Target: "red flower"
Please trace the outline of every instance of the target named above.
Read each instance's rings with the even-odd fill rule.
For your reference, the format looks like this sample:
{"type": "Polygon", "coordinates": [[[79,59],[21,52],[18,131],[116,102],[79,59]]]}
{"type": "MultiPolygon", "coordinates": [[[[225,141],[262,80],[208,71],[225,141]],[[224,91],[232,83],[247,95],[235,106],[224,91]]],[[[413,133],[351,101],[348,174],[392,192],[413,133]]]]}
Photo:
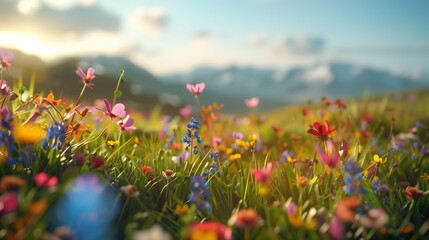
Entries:
{"type": "Polygon", "coordinates": [[[369,122],[374,120],[374,116],[370,115],[363,114],[362,118],[367,121],[369,121],[369,122]]]}
{"type": "Polygon", "coordinates": [[[92,165],[96,168],[103,168],[104,166],[104,159],[97,157],[92,157],[91,160],[92,165]]]}
{"type": "Polygon", "coordinates": [[[307,108],[303,108],[302,110],[302,114],[305,116],[309,115],[310,114],[310,110],[307,108]]]}
{"type": "Polygon", "coordinates": [[[346,108],[346,104],[339,99],[337,99],[335,103],[339,106],[338,107],[342,108],[346,108]]]}
{"type": "Polygon", "coordinates": [[[408,197],[415,200],[425,195],[425,192],[422,191],[417,189],[418,188],[413,187],[409,187],[405,190],[403,190],[403,193],[408,197]]]}
{"type": "Polygon", "coordinates": [[[316,122],[313,124],[314,128],[308,130],[307,133],[317,136],[316,140],[323,140],[323,141],[327,140],[329,134],[335,131],[335,129],[331,129],[328,121],[326,120],[325,119],[326,127],[318,122],[316,122]]]}
{"type": "Polygon", "coordinates": [[[228,223],[229,225],[241,228],[249,228],[258,226],[263,224],[263,220],[260,217],[257,212],[252,209],[248,209],[244,210],[241,210],[235,214],[229,219],[228,223]]]}
{"type": "Polygon", "coordinates": [[[149,180],[152,180],[154,176],[154,171],[152,167],[148,166],[142,166],[140,163],[140,169],[143,175],[145,175],[147,173],[149,174],[147,175],[149,180]]]}

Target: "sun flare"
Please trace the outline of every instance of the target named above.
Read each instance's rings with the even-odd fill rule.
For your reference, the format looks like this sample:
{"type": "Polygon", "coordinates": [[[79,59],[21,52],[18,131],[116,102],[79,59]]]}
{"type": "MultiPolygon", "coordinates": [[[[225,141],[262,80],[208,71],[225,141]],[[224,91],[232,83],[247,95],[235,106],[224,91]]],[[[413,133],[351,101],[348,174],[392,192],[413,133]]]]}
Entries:
{"type": "Polygon", "coordinates": [[[33,38],[17,34],[11,33],[2,33],[0,36],[0,46],[5,47],[18,49],[25,53],[29,54],[33,54],[37,55],[41,57],[47,58],[51,56],[54,50],[54,48],[37,40],[33,38]]]}

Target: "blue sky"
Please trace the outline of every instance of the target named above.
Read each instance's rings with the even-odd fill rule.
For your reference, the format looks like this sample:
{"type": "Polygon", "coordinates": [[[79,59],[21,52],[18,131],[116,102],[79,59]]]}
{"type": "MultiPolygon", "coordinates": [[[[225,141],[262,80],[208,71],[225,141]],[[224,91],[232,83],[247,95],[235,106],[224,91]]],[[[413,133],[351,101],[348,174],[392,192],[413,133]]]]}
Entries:
{"type": "Polygon", "coordinates": [[[342,61],[395,71],[402,74],[418,74],[429,71],[429,26],[428,1],[335,1],[232,0],[130,0],[126,1],[108,0],[19,0],[4,0],[0,5],[3,9],[9,8],[6,26],[0,27],[0,46],[15,46],[27,52],[37,54],[50,62],[68,56],[103,55],[122,56],[158,75],[187,71],[202,65],[221,67],[232,65],[277,68],[288,68],[299,65],[309,65],[321,62],[342,61]],[[33,23],[26,29],[20,21],[33,23]],[[44,17],[54,22],[59,26],[43,21],[44,17]]]}

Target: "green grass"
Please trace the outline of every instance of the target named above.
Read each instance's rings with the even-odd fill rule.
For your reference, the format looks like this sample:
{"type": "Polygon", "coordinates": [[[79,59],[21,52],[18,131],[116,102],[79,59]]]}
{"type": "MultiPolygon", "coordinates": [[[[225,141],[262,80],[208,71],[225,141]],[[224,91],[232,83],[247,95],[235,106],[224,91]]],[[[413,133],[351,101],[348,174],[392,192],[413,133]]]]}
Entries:
{"type": "MultiPolygon", "coordinates": [[[[368,194],[353,194],[359,196],[363,217],[371,209],[380,208],[385,210],[390,219],[382,228],[374,229],[360,225],[358,213],[355,221],[343,223],[346,237],[360,239],[415,239],[428,238],[429,197],[426,195],[414,201],[404,195],[403,190],[408,186],[418,186],[419,190],[428,191],[428,186],[421,176],[429,171],[428,155],[419,153],[420,147],[428,147],[428,128],[419,128],[415,134],[418,140],[403,140],[404,151],[390,151],[392,141],[399,142],[397,134],[411,130],[417,120],[428,126],[429,95],[427,91],[408,92],[417,98],[412,104],[406,100],[395,100],[392,94],[376,97],[365,97],[346,101],[347,108],[340,110],[335,104],[331,108],[316,100],[310,105],[297,105],[266,112],[253,113],[244,124],[234,124],[237,116],[220,114],[209,128],[206,115],[194,113],[201,125],[200,133],[204,142],[198,145],[199,154],[193,154],[185,163],[176,163],[171,159],[185,151],[181,140],[185,135],[188,120],[175,115],[168,123],[162,123],[162,110],[156,107],[147,120],[138,113],[132,114],[137,130],[130,133],[119,133],[115,123],[105,117],[99,127],[94,124],[95,117],[102,115],[96,109],[83,120],[90,128],[77,141],[67,134],[60,149],[42,147],[38,141],[33,144],[15,142],[18,152],[15,157],[22,156],[27,146],[32,148],[36,157],[31,164],[1,162],[0,168],[1,176],[15,175],[27,182],[18,192],[18,208],[9,214],[2,216],[0,238],[14,236],[26,238],[40,238],[44,232],[54,233],[56,224],[51,222],[57,210],[55,206],[70,189],[77,177],[89,173],[95,174],[105,183],[103,190],[115,193],[114,205],[101,206],[107,211],[115,212],[112,224],[102,225],[107,229],[117,229],[115,235],[129,239],[135,231],[147,229],[157,223],[174,238],[187,238],[191,224],[196,222],[213,221],[227,225],[231,216],[239,210],[251,208],[257,211],[265,224],[250,229],[250,238],[258,239],[329,239],[329,223],[335,215],[334,209],[347,194],[344,188],[345,173],[341,170],[346,158],[342,158],[339,168],[327,172],[325,178],[320,156],[315,154],[314,146],[318,144],[314,137],[306,132],[315,121],[328,120],[337,130],[330,135],[337,151],[344,139],[348,144],[349,152],[348,157],[363,169],[369,168],[374,154],[382,155],[391,152],[387,162],[378,166],[376,174],[392,191],[382,196],[372,191],[372,175],[365,176],[360,182],[368,194]],[[261,185],[251,173],[252,169],[266,168],[269,162],[279,161],[284,149],[295,153],[296,162],[282,164],[273,170],[267,194],[260,194],[261,185]],[[208,183],[210,196],[207,200],[212,206],[211,210],[199,209],[188,200],[193,176],[203,176],[208,183]],[[248,134],[258,133],[262,144],[254,151],[234,147],[230,132],[243,132],[246,140],[248,134]],[[34,180],[35,175],[41,171],[58,178],[58,184],[52,188],[37,187],[34,180]],[[300,227],[292,223],[286,211],[286,206],[293,201],[298,207],[298,217],[302,217],[304,222],[300,227]],[[210,168],[213,161],[208,155],[216,149],[221,150],[218,171],[214,174],[205,174],[210,168]],[[367,129],[374,134],[369,137],[362,136],[360,128],[363,114],[374,116],[374,120],[368,123],[367,129]],[[127,197],[119,188],[133,184],[140,194],[136,197],[127,197]],[[299,175],[316,181],[304,187],[297,186],[296,180],[299,175]],[[33,213],[29,207],[42,200],[48,203],[39,213],[33,213]],[[100,157],[105,160],[103,168],[95,168],[91,163],[91,157],[100,157]],[[190,210],[183,214],[174,213],[176,206],[188,204],[190,210]],[[153,170],[153,177],[142,173],[140,166],[150,166],[153,170]],[[86,162],[79,166],[72,157],[80,154],[86,158],[86,162]],[[168,180],[163,177],[162,172],[169,169],[177,174],[168,180]],[[112,147],[105,143],[107,133],[109,140],[119,140],[119,145],[112,147]],[[211,144],[214,137],[222,138],[221,146],[215,147],[211,144]],[[163,128],[168,128],[165,139],[160,139],[157,133],[163,128]],[[235,153],[241,154],[241,160],[230,161],[229,156],[235,153]],[[310,115],[304,116],[301,110],[305,107],[311,111],[310,115]],[[272,131],[272,126],[281,127],[281,132],[272,131]],[[381,197],[387,197],[388,203],[383,203],[381,197]],[[267,115],[267,121],[260,120],[263,115],[267,115]],[[419,144],[418,148],[412,147],[415,142],[419,144]],[[392,125],[393,114],[396,118],[392,125]]],[[[19,126],[28,118],[35,104],[31,101],[16,112],[13,118],[14,126],[19,126]]],[[[21,96],[35,94],[30,91],[20,94],[20,99],[6,103],[9,109],[15,109],[26,101],[21,96]]],[[[34,122],[39,125],[54,123],[46,111],[34,122]]],[[[246,231],[230,225],[234,239],[243,239],[246,231]]],[[[14,134],[3,127],[4,135],[14,134]]],[[[57,117],[49,104],[45,105],[57,117]]],[[[66,115],[65,110],[60,110],[62,115],[66,115]]],[[[65,126],[71,122],[67,118],[65,126]]],[[[104,230],[94,228],[94,232],[104,230]]],[[[13,155],[9,151],[4,155],[13,155]]]]}

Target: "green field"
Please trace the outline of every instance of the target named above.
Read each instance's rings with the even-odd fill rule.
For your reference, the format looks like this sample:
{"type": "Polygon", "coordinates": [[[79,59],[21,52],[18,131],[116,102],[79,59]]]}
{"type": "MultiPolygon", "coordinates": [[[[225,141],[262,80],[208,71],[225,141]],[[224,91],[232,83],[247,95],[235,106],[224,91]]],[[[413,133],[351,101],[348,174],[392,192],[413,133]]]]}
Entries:
{"type": "MultiPolygon", "coordinates": [[[[50,96],[33,92],[34,86],[21,86],[20,82],[8,81],[8,73],[2,67],[2,75],[6,81],[2,86],[0,147],[0,215],[0,239],[233,239],[429,239],[429,199],[428,195],[429,153],[429,90],[386,94],[378,97],[370,96],[341,101],[334,99],[314,99],[309,103],[267,111],[251,107],[247,115],[223,114],[220,105],[194,107],[192,114],[185,116],[165,116],[160,106],[146,115],[119,105],[109,111],[101,100],[93,105],[83,105],[86,96],[97,89],[97,83],[89,90],[92,78],[70,79],[83,87],[81,98],[67,101],[50,96]],[[330,124],[331,132],[325,122],[330,124]]],[[[114,105],[121,102],[121,85],[122,73],[118,73],[118,87],[106,99],[114,105]]],[[[196,98],[195,106],[205,96],[202,91],[196,98]]]]}

